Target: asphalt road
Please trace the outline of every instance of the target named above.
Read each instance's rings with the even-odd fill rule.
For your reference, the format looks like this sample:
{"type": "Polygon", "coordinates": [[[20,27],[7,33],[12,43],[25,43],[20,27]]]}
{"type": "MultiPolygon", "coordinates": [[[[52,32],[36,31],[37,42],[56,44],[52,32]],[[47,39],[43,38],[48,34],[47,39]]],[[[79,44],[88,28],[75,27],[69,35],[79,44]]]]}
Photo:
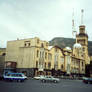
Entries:
{"type": "Polygon", "coordinates": [[[27,80],[24,82],[23,83],[11,82],[0,81],[0,92],[92,92],[92,84],[85,84],[80,80],[61,80],[60,83],[42,83],[38,80],[28,79],[30,80],[27,80]]]}

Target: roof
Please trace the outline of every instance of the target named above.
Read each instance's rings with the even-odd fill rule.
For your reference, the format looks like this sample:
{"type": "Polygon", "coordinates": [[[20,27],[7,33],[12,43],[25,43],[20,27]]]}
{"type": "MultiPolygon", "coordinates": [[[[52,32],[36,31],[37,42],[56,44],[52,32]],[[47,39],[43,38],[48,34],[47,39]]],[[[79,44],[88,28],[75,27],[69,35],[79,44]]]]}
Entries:
{"type": "Polygon", "coordinates": [[[77,37],[80,36],[81,37],[86,36],[88,39],[88,35],[85,33],[80,33],[76,35],[77,37]]]}
{"type": "Polygon", "coordinates": [[[81,44],[77,43],[75,43],[73,47],[74,48],[81,48],[82,47],[81,44]]]}
{"type": "Polygon", "coordinates": [[[22,74],[24,73],[20,73],[9,72],[9,73],[6,74],[22,74]]]}
{"type": "Polygon", "coordinates": [[[53,46],[48,46],[49,51],[52,47],[53,49],[53,46]]]}
{"type": "Polygon", "coordinates": [[[67,50],[71,50],[71,48],[70,47],[66,47],[67,50]]]}

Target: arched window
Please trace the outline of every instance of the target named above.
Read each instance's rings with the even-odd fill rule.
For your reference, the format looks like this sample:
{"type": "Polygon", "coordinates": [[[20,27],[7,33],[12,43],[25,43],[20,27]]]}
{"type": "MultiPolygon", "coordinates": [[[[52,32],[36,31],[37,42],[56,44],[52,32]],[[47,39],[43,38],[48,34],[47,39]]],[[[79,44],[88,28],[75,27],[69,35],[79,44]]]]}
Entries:
{"type": "Polygon", "coordinates": [[[39,57],[39,50],[37,50],[37,57],[39,57]]]}
{"type": "Polygon", "coordinates": [[[83,61],[82,63],[82,68],[83,66],[83,61]]]}
{"type": "Polygon", "coordinates": [[[47,51],[45,54],[45,59],[47,59],[47,51]]]}
{"type": "Polygon", "coordinates": [[[51,68],[51,62],[48,63],[48,68],[51,68]]]}
{"type": "Polygon", "coordinates": [[[2,53],[2,56],[5,56],[6,54],[7,53],[2,53]]]}
{"type": "Polygon", "coordinates": [[[63,65],[61,65],[61,69],[63,69],[63,65]]]}
{"type": "Polygon", "coordinates": [[[39,39],[37,39],[37,44],[39,44],[39,39]]]}
{"type": "Polygon", "coordinates": [[[26,46],[26,42],[24,45],[26,46]]]}
{"type": "Polygon", "coordinates": [[[38,61],[36,61],[36,68],[38,68],[38,61]]]}
{"type": "Polygon", "coordinates": [[[30,43],[28,43],[28,46],[30,46],[30,43]]]}
{"type": "Polygon", "coordinates": [[[41,47],[44,47],[43,43],[42,42],[41,47]]]}
{"type": "Polygon", "coordinates": [[[44,66],[45,68],[46,70],[46,61],[44,66]]]}

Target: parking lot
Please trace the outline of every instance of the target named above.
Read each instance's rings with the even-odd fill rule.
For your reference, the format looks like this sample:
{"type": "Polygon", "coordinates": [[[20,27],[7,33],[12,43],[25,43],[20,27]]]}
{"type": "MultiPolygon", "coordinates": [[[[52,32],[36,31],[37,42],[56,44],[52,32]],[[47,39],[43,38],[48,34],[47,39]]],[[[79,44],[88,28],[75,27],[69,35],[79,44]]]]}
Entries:
{"type": "Polygon", "coordinates": [[[0,81],[0,89],[1,91],[0,92],[92,92],[92,84],[85,84],[80,80],[70,80],[66,79],[65,81],[65,79],[61,79],[59,83],[42,83],[41,81],[32,79],[30,79],[26,80],[26,81],[21,83],[19,82],[10,82],[0,81]]]}

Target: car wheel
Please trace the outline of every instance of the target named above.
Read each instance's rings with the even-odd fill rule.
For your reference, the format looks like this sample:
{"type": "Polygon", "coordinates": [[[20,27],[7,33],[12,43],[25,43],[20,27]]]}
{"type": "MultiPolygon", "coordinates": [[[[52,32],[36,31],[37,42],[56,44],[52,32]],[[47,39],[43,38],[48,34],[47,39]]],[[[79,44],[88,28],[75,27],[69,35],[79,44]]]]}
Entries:
{"type": "Polygon", "coordinates": [[[88,84],[88,80],[87,82],[84,83],[88,84]]]}
{"type": "Polygon", "coordinates": [[[91,84],[90,80],[89,82],[88,80],[88,84],[91,84]]]}
{"type": "Polygon", "coordinates": [[[47,80],[42,80],[43,83],[47,82],[45,81],[47,80]]]}
{"type": "Polygon", "coordinates": [[[17,82],[21,82],[20,78],[18,81],[17,79],[17,82]]]}
{"type": "Polygon", "coordinates": [[[11,82],[13,82],[13,79],[8,80],[11,82]]]}
{"type": "Polygon", "coordinates": [[[54,79],[54,83],[57,83],[56,79],[55,81],[54,79]]]}

